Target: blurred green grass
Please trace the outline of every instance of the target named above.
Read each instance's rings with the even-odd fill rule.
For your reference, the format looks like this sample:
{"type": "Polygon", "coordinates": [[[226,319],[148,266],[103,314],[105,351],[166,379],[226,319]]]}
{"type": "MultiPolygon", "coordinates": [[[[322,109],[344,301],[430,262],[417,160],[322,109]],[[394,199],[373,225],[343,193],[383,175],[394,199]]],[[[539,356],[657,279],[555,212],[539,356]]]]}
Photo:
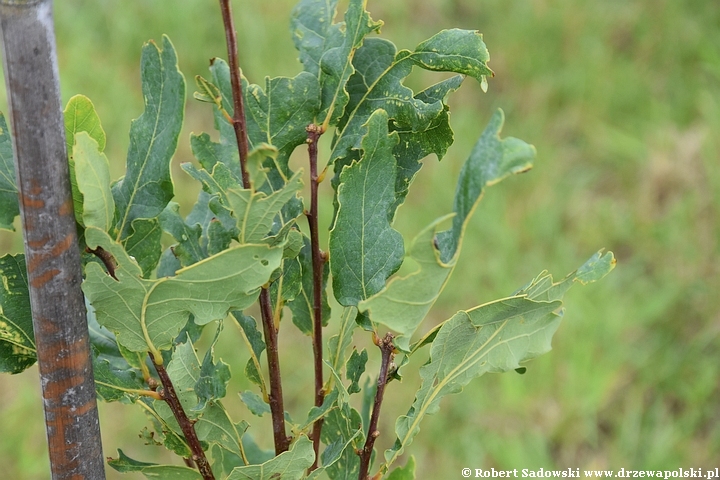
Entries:
{"type": "MultiPolygon", "coordinates": [[[[393,2],[368,2],[373,18],[386,20],[383,34],[407,49],[441,29],[455,26],[483,31],[496,75],[487,94],[469,80],[450,102],[457,141],[441,164],[429,157],[398,217],[397,227],[410,238],[432,219],[449,211],[459,168],[494,109],[506,110],[505,134],[536,144],[538,156],[534,170],[489,189],[469,227],[459,267],[424,328],[428,328],[460,309],[507,295],[545,268],[560,277],[578,266],[601,246],[613,250],[620,261],[616,270],[600,283],[569,292],[565,320],[554,340],[554,351],[530,363],[526,374],[488,375],[472,383],[462,394],[445,399],[439,414],[427,418],[410,452],[417,456],[419,478],[455,478],[461,468],[630,468],[663,469],[716,466],[720,455],[720,255],[720,163],[720,3],[663,0],[603,1],[397,0],[393,2]]],[[[141,43],[167,32],[175,44],[191,93],[193,76],[205,73],[209,57],[226,55],[216,1],[187,0],[174,7],[163,1],[70,0],[56,3],[55,14],[63,98],[82,92],[93,100],[108,133],[108,151],[116,176],[122,174],[129,124],[142,110],[138,68],[141,43]]],[[[37,479],[49,477],[37,375],[34,369],[20,376],[0,376],[0,469],[6,478],[37,479]]],[[[266,75],[293,75],[300,69],[287,27],[292,0],[248,0],[234,3],[244,73],[256,84],[266,75]]],[[[141,413],[123,405],[101,405],[104,447],[108,457],[119,447],[141,460],[151,460],[156,451],[144,448],[136,435],[145,423],[141,413]]],[[[281,333],[288,410],[300,417],[308,407],[309,367],[292,367],[309,356],[310,342],[288,325],[281,333]]],[[[186,209],[198,190],[176,166],[191,159],[187,138],[190,131],[213,131],[207,107],[190,101],[174,169],[178,196],[186,209]]],[[[401,384],[389,387],[378,446],[385,449],[392,442],[392,420],[406,410],[417,385],[415,370],[424,360],[414,358],[401,384]]],[[[249,417],[238,407],[259,439],[267,441],[268,420],[249,417]]],[[[416,88],[431,83],[439,76],[415,72],[407,82],[416,88]]],[[[19,250],[20,244],[3,233],[1,250],[19,250]]],[[[225,343],[220,353],[230,363],[235,346],[225,343]]],[[[250,387],[237,378],[233,390],[250,387]]]]}

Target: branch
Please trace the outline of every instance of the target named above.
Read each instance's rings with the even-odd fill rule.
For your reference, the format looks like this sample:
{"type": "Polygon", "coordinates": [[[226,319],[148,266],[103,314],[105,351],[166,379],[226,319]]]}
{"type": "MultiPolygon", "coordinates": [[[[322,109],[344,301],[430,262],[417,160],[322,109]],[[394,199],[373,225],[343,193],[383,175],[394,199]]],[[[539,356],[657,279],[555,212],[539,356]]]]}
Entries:
{"type": "Polygon", "coordinates": [[[278,351],[277,332],[272,311],[270,295],[268,288],[262,288],[260,295],[260,301],[262,321],[266,346],[270,383],[269,403],[271,411],[276,456],[284,452],[289,449],[290,438],[286,435],[284,413],[282,386],[278,351]]]}
{"type": "MultiPolygon", "coordinates": [[[[323,404],[325,393],[323,386],[322,331],[322,291],[323,269],[325,261],[325,257],[319,246],[318,207],[318,189],[319,181],[317,171],[318,141],[323,132],[321,127],[311,124],[306,128],[310,168],[311,184],[311,202],[310,211],[306,213],[309,226],[311,241],[313,278],[313,347],[315,382],[315,406],[319,408],[323,404]]],[[[324,418],[315,421],[311,437],[315,454],[315,461],[308,471],[314,471],[318,465],[321,432],[324,418]]]]}
{"type": "Polygon", "coordinates": [[[377,381],[377,388],[374,403],[367,434],[365,445],[358,453],[360,457],[360,468],[358,480],[368,480],[368,475],[372,453],[375,441],[380,434],[377,428],[381,406],[383,399],[385,387],[388,381],[388,374],[389,366],[393,359],[394,355],[393,334],[387,333],[384,338],[380,339],[376,337],[374,338],[376,345],[381,349],[381,366],[379,375],[377,381]]]}
{"type": "MultiPolygon", "coordinates": [[[[153,362],[163,387],[161,394],[162,399],[168,404],[186,439],[192,453],[192,458],[204,480],[215,480],[213,472],[202,448],[200,442],[194,429],[194,422],[188,418],[178,398],[171,380],[163,365],[153,362]]],[[[152,354],[149,355],[153,358],[152,354]]]]}
{"type": "Polygon", "coordinates": [[[248,145],[246,121],[245,119],[240,71],[238,63],[238,54],[236,33],[233,21],[230,0],[220,0],[220,4],[222,13],[226,39],[233,97],[233,110],[232,123],[235,133],[238,146],[243,187],[247,189],[250,188],[250,181],[246,164],[249,149],[248,145]]]}
{"type": "MultiPolygon", "coordinates": [[[[290,440],[287,436],[285,429],[283,399],[277,341],[277,329],[274,322],[269,292],[267,287],[263,287],[260,294],[260,302],[264,334],[267,350],[270,385],[269,399],[272,418],[276,455],[288,450],[290,440]]],[[[239,154],[242,182],[245,189],[251,188],[246,162],[248,155],[248,147],[247,130],[244,112],[242,89],[238,60],[237,39],[229,0],[220,0],[220,4],[224,23],[233,98],[233,110],[232,123],[236,136],[239,154]]]]}

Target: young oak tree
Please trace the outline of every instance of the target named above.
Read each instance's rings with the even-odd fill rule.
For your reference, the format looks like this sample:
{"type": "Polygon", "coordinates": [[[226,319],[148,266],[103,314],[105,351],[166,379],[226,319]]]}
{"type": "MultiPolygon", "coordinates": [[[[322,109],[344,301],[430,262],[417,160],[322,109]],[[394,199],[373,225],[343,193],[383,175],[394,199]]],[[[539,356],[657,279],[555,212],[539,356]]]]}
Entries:
{"type": "MultiPolygon", "coordinates": [[[[169,38],[143,46],[141,68],[145,112],[131,124],[125,176],[113,183],[104,151],[105,134],[90,99],[76,95],[67,104],[65,119],[75,213],[84,259],[84,283],[97,398],[126,403],[144,411],[151,426],[142,432],[147,443],[163,445],[183,459],[182,465],[161,465],[132,460],[121,451],[108,464],[120,472],[141,472],[149,478],[220,479],[383,478],[414,478],[414,459],[390,474],[392,466],[417,435],[424,417],[437,411],[444,396],[460,392],[469,381],[487,372],[524,371],[523,363],[547,351],[563,316],[562,296],[575,283],[586,284],[602,278],[616,265],[612,253],[597,252],[574,272],[557,282],[545,271],[507,297],[463,310],[426,332],[417,332],[456,267],[467,222],[488,186],[531,168],[535,147],[513,137],[502,138],[503,111],[495,112],[462,167],[450,213],[428,224],[408,245],[392,223],[426,157],[442,158],[453,141],[446,100],[469,77],[487,90],[489,54],[480,32],[456,29],[444,30],[407,51],[378,36],[382,22],[372,20],[364,0],[351,0],[343,18],[336,19],[337,0],[302,0],[292,12],[291,31],[304,70],[293,77],[267,78],[264,86],[249,84],[238,66],[235,33],[228,0],[221,0],[229,60],[213,59],[208,77],[196,77],[194,98],[211,106],[219,140],[205,133],[189,138],[197,164],[182,164],[183,170],[203,186],[191,213],[181,217],[169,171],[183,121],[186,85],[169,38]],[[239,394],[253,415],[271,414],[275,452],[264,452],[245,432],[251,425],[223,407],[231,370],[213,351],[220,335],[233,335],[249,358],[242,372],[258,389],[239,394]],[[278,336],[285,328],[297,328],[313,339],[307,362],[314,367],[313,408],[308,412],[288,412],[284,409],[278,336]],[[382,403],[399,371],[414,354],[428,359],[418,372],[422,383],[406,413],[395,420],[395,444],[383,453],[374,449],[382,403]],[[334,190],[331,223],[328,246],[319,245],[318,189],[324,181],[334,190]],[[457,74],[416,93],[402,83],[414,68],[457,74]],[[369,354],[379,355],[381,366],[374,383],[359,387],[369,354]],[[307,145],[308,174],[290,169],[289,156],[301,145],[307,145]],[[378,352],[348,351],[359,335],[371,335],[378,352]],[[195,344],[206,327],[215,333],[209,348],[200,353],[195,344]],[[408,257],[417,268],[403,277],[395,274],[408,257]],[[333,135],[329,152],[318,151],[320,136],[333,135]],[[310,199],[299,197],[304,182],[310,182],[310,199]],[[164,248],[161,233],[169,233],[176,242],[164,248]],[[364,401],[370,412],[366,419],[355,407],[364,401]],[[246,312],[259,302],[259,320],[246,312]],[[336,335],[326,340],[322,332],[329,324],[336,335]],[[340,306],[330,310],[330,293],[340,306]],[[227,321],[240,328],[222,329],[227,321]]],[[[17,374],[35,363],[35,352],[23,254],[0,258],[0,369],[17,374]]],[[[0,115],[0,227],[10,229],[18,210],[10,135],[0,115]]]]}

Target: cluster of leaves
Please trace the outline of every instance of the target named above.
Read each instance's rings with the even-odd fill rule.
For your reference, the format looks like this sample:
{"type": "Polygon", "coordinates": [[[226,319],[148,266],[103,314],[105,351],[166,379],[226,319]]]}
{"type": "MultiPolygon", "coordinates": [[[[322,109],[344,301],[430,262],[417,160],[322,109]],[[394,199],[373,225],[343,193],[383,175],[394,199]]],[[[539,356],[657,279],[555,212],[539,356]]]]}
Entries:
{"type": "MultiPolygon", "coordinates": [[[[105,135],[91,102],[81,95],[69,100],[65,117],[75,210],[85,262],[83,288],[87,301],[98,398],[135,404],[145,411],[153,426],[143,434],[148,443],[161,444],[187,459],[194,454],[171,409],[155,389],[152,365],[164,365],[204,449],[212,454],[212,470],[218,478],[355,478],[362,475],[358,453],[367,445],[368,419],[354,408],[351,395],[361,392],[366,405],[372,402],[375,386],[359,387],[369,353],[350,349],[358,326],[380,338],[385,330],[393,332],[393,355],[401,355],[400,366],[429,345],[429,359],[419,372],[422,383],[408,412],[395,421],[396,444],[385,453],[378,471],[384,475],[413,439],[424,416],[436,412],[443,396],[460,392],[469,381],[485,373],[523,369],[522,363],[547,351],[563,314],[561,297],[572,284],[593,282],[614,268],[613,254],[595,253],[583,266],[556,284],[545,271],[509,297],[461,311],[418,338],[416,332],[443,289],[459,258],[464,230],[486,187],[531,167],[535,148],[519,139],[500,137],[504,113],[496,111],[465,163],[459,177],[452,212],[422,229],[405,252],[403,236],[393,228],[393,220],[425,158],[432,153],[441,159],[453,141],[446,100],[470,76],[486,90],[489,54],[479,32],[445,29],[411,50],[399,50],[390,42],[374,35],[382,24],[372,20],[362,0],[351,0],[343,22],[334,23],[337,0],[302,0],[293,12],[291,30],[304,70],[294,77],[267,78],[264,88],[243,81],[250,187],[243,187],[237,141],[231,122],[233,105],[230,69],[222,59],[212,61],[209,78],[197,77],[195,99],[212,104],[218,140],[203,132],[189,139],[198,164],[182,164],[183,170],[203,185],[192,211],[183,219],[175,202],[170,166],[184,117],[185,85],[170,39],[143,46],[141,71],[145,110],[132,124],[125,177],[112,183],[104,151],[105,135]],[[268,412],[268,387],[260,361],[266,346],[255,319],[244,313],[268,287],[276,327],[289,309],[294,324],[307,336],[313,333],[313,265],[310,240],[297,223],[306,208],[301,197],[303,171],[292,172],[288,163],[291,153],[306,142],[308,124],[334,133],[325,171],[333,172],[334,211],[329,240],[329,268],[323,268],[322,321],[338,331],[327,343],[325,400],[298,423],[286,415],[293,439],[290,450],[278,455],[261,450],[245,432],[250,424],[234,420],[222,404],[230,374],[229,366],[214,356],[214,346],[227,320],[236,323],[249,357],[243,373],[260,389],[240,396],[257,416],[268,412]],[[414,67],[458,74],[416,93],[402,83],[414,67]],[[316,420],[323,418],[321,467],[307,474],[317,455],[308,434],[316,420]],[[194,345],[205,327],[213,324],[215,339],[201,359],[194,345]],[[418,267],[406,276],[395,275],[407,257],[418,267]],[[327,283],[340,307],[330,312],[327,283]],[[176,243],[163,249],[162,232],[170,234],[176,243]]],[[[0,369],[16,374],[34,363],[34,345],[23,255],[0,258],[0,369]]],[[[11,228],[18,209],[10,139],[4,119],[0,117],[0,228],[11,228]]],[[[109,463],[119,471],[138,471],[149,477],[203,478],[194,468],[142,463],[121,454],[109,463]]],[[[412,458],[404,469],[396,469],[393,478],[414,478],[412,458]]]]}

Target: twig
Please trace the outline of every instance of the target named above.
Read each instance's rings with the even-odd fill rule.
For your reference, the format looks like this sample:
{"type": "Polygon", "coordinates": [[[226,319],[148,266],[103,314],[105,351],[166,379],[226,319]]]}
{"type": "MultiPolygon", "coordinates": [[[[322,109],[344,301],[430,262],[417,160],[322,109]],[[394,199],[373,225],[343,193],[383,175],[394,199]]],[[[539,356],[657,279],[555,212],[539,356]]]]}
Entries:
{"type": "Polygon", "coordinates": [[[220,0],[220,4],[221,8],[225,32],[233,96],[233,109],[232,124],[235,131],[238,146],[242,180],[244,188],[250,188],[250,181],[246,164],[249,149],[248,145],[246,121],[245,119],[240,71],[238,63],[238,53],[236,32],[234,26],[231,8],[230,4],[230,0],[220,0]]]}
{"type": "MultiPolygon", "coordinates": [[[[277,341],[277,331],[274,322],[270,297],[267,287],[262,287],[260,295],[260,302],[264,334],[267,350],[270,385],[269,399],[271,411],[276,455],[288,450],[290,440],[286,433],[285,426],[283,400],[277,341]]],[[[242,85],[240,79],[238,61],[237,39],[232,17],[232,13],[229,0],[220,0],[228,52],[233,100],[233,110],[232,123],[235,131],[238,147],[242,180],[244,189],[251,188],[246,162],[248,154],[248,147],[247,130],[244,112],[242,85]]]]}
{"type": "Polygon", "coordinates": [[[270,386],[269,403],[271,412],[276,456],[289,449],[290,438],[286,435],[284,413],[282,386],[278,352],[277,333],[273,316],[270,296],[268,288],[262,288],[260,295],[260,301],[262,321],[266,345],[270,382],[270,386]]]}
{"type": "MultiPolygon", "coordinates": [[[[215,478],[205,454],[195,431],[193,422],[187,416],[178,398],[172,382],[163,365],[153,362],[163,387],[161,394],[162,399],[168,404],[183,433],[192,453],[192,458],[204,480],[214,480],[215,478]]],[[[154,357],[150,354],[151,359],[154,357]]]]}
{"type": "MultiPolygon", "coordinates": [[[[317,171],[318,141],[323,132],[321,127],[311,124],[306,128],[310,168],[311,184],[311,202],[310,211],[306,213],[310,230],[312,257],[313,281],[313,344],[315,387],[315,406],[319,408],[323,404],[325,393],[323,386],[322,335],[322,290],[323,270],[325,258],[319,246],[318,207],[318,189],[319,181],[317,171]]],[[[308,471],[314,471],[318,465],[321,432],[323,424],[323,417],[315,422],[311,436],[315,455],[315,461],[308,471]]]]}
{"type": "Polygon", "coordinates": [[[383,339],[375,338],[375,342],[381,350],[381,366],[379,375],[377,381],[377,388],[374,403],[367,434],[365,445],[358,453],[360,457],[360,468],[358,480],[367,480],[373,448],[375,441],[380,434],[377,428],[381,405],[383,400],[384,392],[388,379],[389,366],[393,358],[395,348],[392,341],[394,337],[391,333],[387,333],[383,339]]]}

